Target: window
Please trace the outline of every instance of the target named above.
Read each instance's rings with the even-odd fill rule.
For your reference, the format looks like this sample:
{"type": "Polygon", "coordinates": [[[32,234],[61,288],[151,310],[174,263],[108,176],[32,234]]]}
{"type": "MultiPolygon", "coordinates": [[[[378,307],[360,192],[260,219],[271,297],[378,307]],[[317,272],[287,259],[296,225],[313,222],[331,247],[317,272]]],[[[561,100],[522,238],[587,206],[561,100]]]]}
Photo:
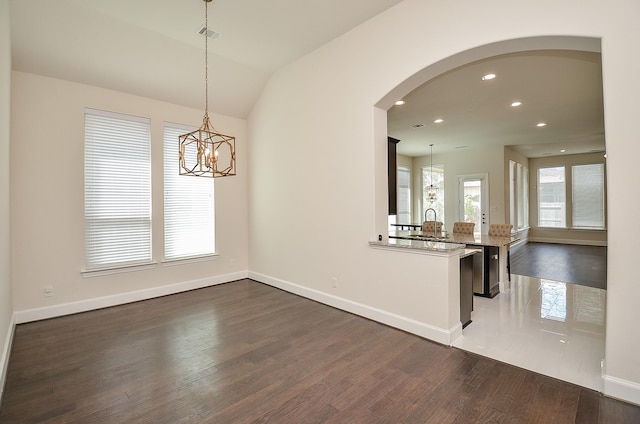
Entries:
{"type": "Polygon", "coordinates": [[[509,161],[510,189],[510,221],[516,230],[521,230],[529,227],[528,200],[528,168],[519,163],[513,161],[509,161]]]}
{"type": "Polygon", "coordinates": [[[150,123],[149,119],[112,113],[90,109],[85,109],[85,249],[87,270],[148,263],[151,261],[151,184],[150,123]]]}
{"type": "Polygon", "coordinates": [[[565,177],[565,170],[564,166],[540,168],[538,172],[538,225],[541,227],[566,227],[566,200],[565,177]]]}
{"type": "Polygon", "coordinates": [[[604,164],[600,163],[596,164],[576,165],[572,166],[572,223],[573,227],[584,228],[594,228],[601,229],[605,227],[604,214],[604,164]]]}
{"type": "Polygon", "coordinates": [[[518,164],[517,171],[517,194],[518,198],[517,221],[516,229],[523,229],[529,227],[529,169],[521,164],[518,164]]]}
{"type": "Polygon", "coordinates": [[[209,178],[179,175],[178,164],[178,136],[194,129],[189,127],[172,124],[165,124],[164,133],[164,258],[170,260],[214,254],[215,248],[214,179],[209,178]]]}
{"type": "Polygon", "coordinates": [[[410,169],[399,165],[397,172],[398,179],[397,200],[397,222],[407,224],[412,223],[411,216],[411,192],[410,188],[411,176],[410,169]]]}
{"type": "MultiPolygon", "coordinates": [[[[445,214],[444,213],[444,165],[433,165],[433,167],[423,167],[422,170],[423,193],[422,198],[422,215],[419,221],[424,221],[425,213],[428,208],[433,208],[437,214],[437,221],[440,221],[444,223],[445,214]],[[433,202],[428,199],[427,192],[427,188],[432,184],[437,188],[437,197],[433,202]]],[[[433,220],[432,211],[429,215],[429,220],[433,220]]]]}

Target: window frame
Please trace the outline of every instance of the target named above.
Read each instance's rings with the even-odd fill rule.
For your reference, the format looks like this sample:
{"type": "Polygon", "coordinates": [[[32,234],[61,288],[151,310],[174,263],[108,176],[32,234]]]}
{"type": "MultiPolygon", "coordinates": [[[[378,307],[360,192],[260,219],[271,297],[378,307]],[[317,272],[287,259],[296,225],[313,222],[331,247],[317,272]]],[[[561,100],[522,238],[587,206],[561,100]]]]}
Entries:
{"type": "Polygon", "coordinates": [[[151,122],[149,118],[89,108],[84,110],[84,213],[85,243],[85,274],[131,267],[153,265],[152,227],[153,223],[151,165],[151,122]]]}
{"type": "Polygon", "coordinates": [[[216,256],[215,193],[215,179],[190,175],[180,175],[177,162],[179,144],[178,135],[192,131],[197,128],[177,123],[164,122],[162,135],[163,147],[163,262],[171,262],[204,259],[216,256]],[[211,239],[207,240],[202,237],[204,231],[211,231],[211,239]],[[211,214],[209,222],[206,218],[207,212],[211,214]],[[187,250],[178,245],[188,246],[187,250]]]}

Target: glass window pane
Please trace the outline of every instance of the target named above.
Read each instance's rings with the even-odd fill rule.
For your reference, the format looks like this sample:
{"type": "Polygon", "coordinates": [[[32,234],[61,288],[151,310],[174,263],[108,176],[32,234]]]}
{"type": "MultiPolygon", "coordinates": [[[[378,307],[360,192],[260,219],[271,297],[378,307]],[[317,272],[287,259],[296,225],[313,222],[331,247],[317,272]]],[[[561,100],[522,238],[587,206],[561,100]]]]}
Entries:
{"type": "Polygon", "coordinates": [[[85,191],[85,253],[87,270],[145,263],[150,262],[152,257],[151,246],[151,151],[150,120],[148,119],[90,109],[85,109],[84,187],[85,191]]]}
{"type": "Polygon", "coordinates": [[[165,124],[164,131],[164,259],[177,259],[214,254],[215,247],[214,179],[210,178],[179,175],[178,164],[178,139],[179,135],[192,131],[193,128],[171,124],[165,124]]]}
{"type": "MultiPolygon", "coordinates": [[[[427,209],[432,208],[436,211],[438,221],[445,223],[444,204],[444,165],[434,165],[432,166],[422,168],[423,193],[422,210],[422,215],[418,221],[420,222],[424,221],[425,213],[427,209]],[[437,189],[436,199],[432,201],[427,196],[428,188],[432,183],[437,189]]],[[[429,215],[429,220],[433,220],[432,214],[429,215]]]]}
{"type": "Polygon", "coordinates": [[[540,168],[538,174],[538,225],[541,227],[566,227],[566,201],[565,178],[565,169],[563,165],[558,167],[540,168]]]}
{"type": "Polygon", "coordinates": [[[604,228],[604,164],[589,164],[585,165],[574,165],[572,168],[572,215],[574,227],[589,228],[604,228]]]}
{"type": "Polygon", "coordinates": [[[407,224],[411,223],[411,201],[410,178],[410,172],[409,168],[403,167],[398,167],[397,176],[398,185],[397,190],[397,223],[403,223],[407,224]]]}

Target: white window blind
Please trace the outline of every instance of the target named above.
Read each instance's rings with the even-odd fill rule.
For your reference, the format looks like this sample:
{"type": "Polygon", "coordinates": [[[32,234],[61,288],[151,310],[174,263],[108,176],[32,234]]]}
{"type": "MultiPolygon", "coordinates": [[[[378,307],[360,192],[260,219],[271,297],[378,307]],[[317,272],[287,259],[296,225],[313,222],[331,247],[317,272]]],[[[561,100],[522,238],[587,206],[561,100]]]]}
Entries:
{"type": "Polygon", "coordinates": [[[410,182],[411,174],[409,168],[399,166],[397,169],[397,192],[398,196],[397,203],[397,209],[398,223],[404,223],[408,224],[412,222],[411,215],[411,197],[410,182]]]}
{"type": "Polygon", "coordinates": [[[572,166],[572,211],[573,227],[584,228],[604,228],[605,224],[604,219],[604,164],[600,163],[596,164],[576,165],[572,166]]]}
{"type": "Polygon", "coordinates": [[[178,136],[195,129],[174,124],[165,124],[164,131],[164,253],[165,259],[172,260],[207,255],[215,253],[215,221],[214,198],[214,180],[210,178],[179,175],[178,162],[178,136]]]}
{"type": "Polygon", "coordinates": [[[85,109],[85,249],[87,270],[149,263],[151,259],[151,184],[150,123],[149,119],[118,114],[90,109],[85,109]]]}
{"type": "Polygon", "coordinates": [[[538,225],[541,227],[558,227],[562,228],[566,227],[566,205],[565,170],[564,166],[541,168],[538,171],[538,225]]]}

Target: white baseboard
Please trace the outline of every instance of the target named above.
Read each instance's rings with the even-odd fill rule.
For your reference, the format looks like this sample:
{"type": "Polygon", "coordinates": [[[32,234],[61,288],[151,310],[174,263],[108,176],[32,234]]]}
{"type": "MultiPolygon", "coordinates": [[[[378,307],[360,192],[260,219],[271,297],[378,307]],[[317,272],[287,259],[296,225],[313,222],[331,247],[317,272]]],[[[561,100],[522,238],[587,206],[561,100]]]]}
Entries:
{"type": "Polygon", "coordinates": [[[603,374],[603,393],[605,396],[621,400],[632,404],[640,405],[640,384],[619,378],[606,375],[603,374]]]}
{"type": "Polygon", "coordinates": [[[12,344],[15,331],[15,313],[12,317],[8,327],[2,351],[0,366],[0,404],[1,404],[4,392],[5,385],[12,344]]]}
{"type": "Polygon", "coordinates": [[[437,327],[406,317],[389,312],[313,289],[255,272],[250,272],[248,277],[257,281],[309,299],[352,313],[419,336],[451,347],[455,340],[462,336],[462,325],[459,323],[449,330],[437,327]]]}
{"type": "Polygon", "coordinates": [[[19,311],[16,311],[14,315],[16,324],[18,324],[61,316],[109,307],[158,297],[230,282],[248,277],[248,270],[234,273],[178,283],[135,291],[56,305],[19,311]]]}
{"type": "Polygon", "coordinates": [[[606,247],[608,242],[604,241],[584,240],[568,239],[554,238],[538,237],[529,237],[528,241],[531,242],[549,243],[560,244],[583,245],[598,246],[606,247]]]}

